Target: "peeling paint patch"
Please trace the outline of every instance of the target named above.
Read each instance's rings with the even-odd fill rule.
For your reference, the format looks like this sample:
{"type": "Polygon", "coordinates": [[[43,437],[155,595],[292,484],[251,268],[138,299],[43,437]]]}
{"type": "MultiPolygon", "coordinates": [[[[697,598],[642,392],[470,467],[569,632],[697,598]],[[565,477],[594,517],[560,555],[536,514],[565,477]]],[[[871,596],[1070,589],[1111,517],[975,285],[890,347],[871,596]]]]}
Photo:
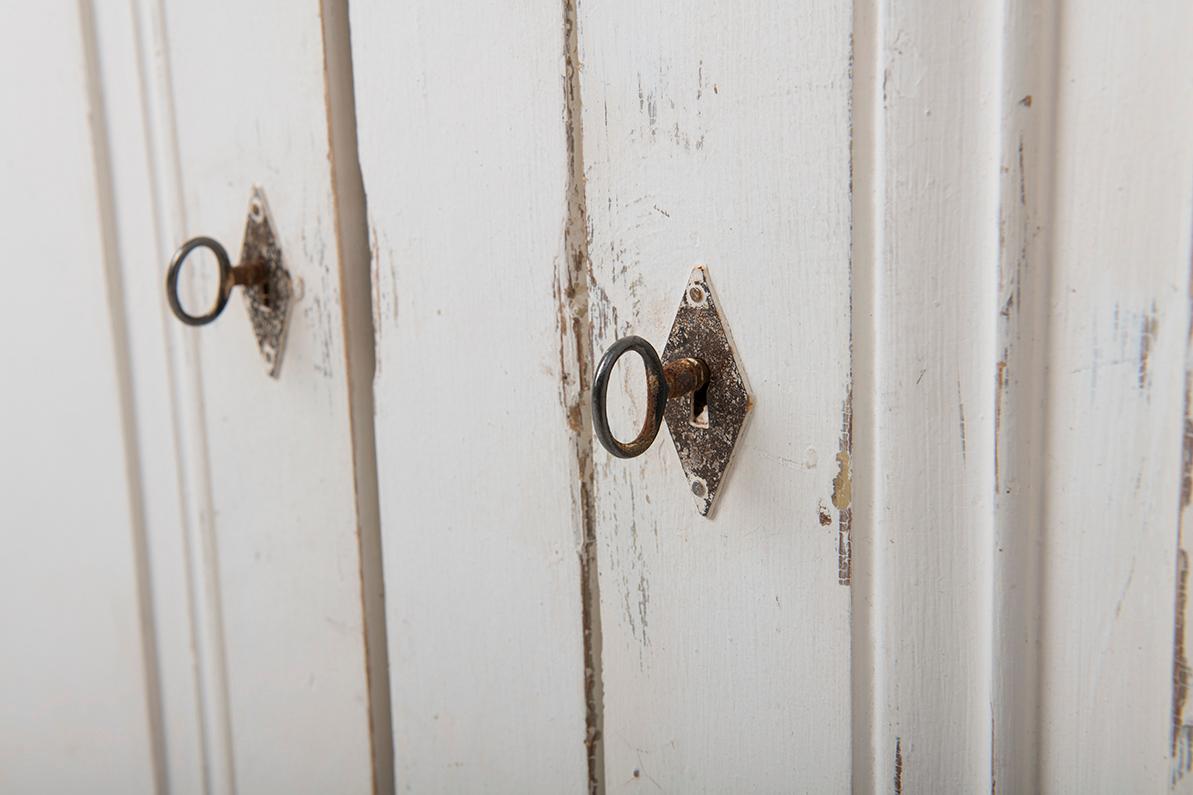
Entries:
{"type": "Polygon", "coordinates": [[[1178,548],[1177,561],[1177,593],[1174,629],[1172,726],[1172,753],[1175,758],[1187,699],[1190,679],[1190,670],[1185,653],[1185,614],[1187,603],[1188,579],[1188,556],[1185,550],[1178,548]]]}
{"type": "Polygon", "coordinates": [[[843,450],[837,453],[836,458],[838,465],[838,472],[833,481],[834,491],[832,499],[833,505],[842,511],[850,506],[852,489],[850,465],[850,457],[848,451],[843,450]]]}
{"type": "Polygon", "coordinates": [[[852,441],[852,388],[850,387],[842,407],[842,424],[839,442],[839,451],[836,455],[838,470],[833,482],[832,502],[839,512],[838,555],[838,583],[847,586],[851,585],[851,530],[852,508],[852,478],[850,460],[852,441]]]}
{"type": "MultiPolygon", "coordinates": [[[[1193,496],[1193,417],[1186,415],[1184,430],[1184,441],[1182,453],[1181,505],[1182,510],[1188,507],[1193,496]]],[[[1186,395],[1186,406],[1189,406],[1189,396],[1186,395]]]]}

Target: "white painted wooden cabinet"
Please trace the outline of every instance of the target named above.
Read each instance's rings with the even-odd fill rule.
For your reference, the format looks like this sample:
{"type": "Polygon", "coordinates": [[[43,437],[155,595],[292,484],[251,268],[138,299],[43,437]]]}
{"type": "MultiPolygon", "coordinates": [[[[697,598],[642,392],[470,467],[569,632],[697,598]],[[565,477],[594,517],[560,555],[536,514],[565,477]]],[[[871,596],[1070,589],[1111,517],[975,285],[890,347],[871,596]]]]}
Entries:
{"type": "MultiPolygon", "coordinates": [[[[255,0],[8,2],[0,45],[0,238],[8,259],[0,307],[0,793],[1193,792],[1188,518],[1192,478],[1193,5],[1177,0],[1140,5],[1053,0],[960,4],[938,0],[808,1],[255,0]],[[597,360],[618,338],[638,334],[662,350],[692,267],[705,265],[754,397],[713,517],[701,517],[667,432],[640,458],[615,459],[594,439],[591,395],[597,360]],[[278,377],[266,374],[240,294],[209,327],[187,328],[167,308],[162,282],[173,250],[202,234],[239,253],[251,192],[263,190],[294,296],[278,377]]],[[[634,358],[615,369],[609,397],[614,431],[628,439],[646,413],[646,381],[634,358]]],[[[218,289],[211,262],[184,272],[182,298],[197,308],[218,289]]]]}

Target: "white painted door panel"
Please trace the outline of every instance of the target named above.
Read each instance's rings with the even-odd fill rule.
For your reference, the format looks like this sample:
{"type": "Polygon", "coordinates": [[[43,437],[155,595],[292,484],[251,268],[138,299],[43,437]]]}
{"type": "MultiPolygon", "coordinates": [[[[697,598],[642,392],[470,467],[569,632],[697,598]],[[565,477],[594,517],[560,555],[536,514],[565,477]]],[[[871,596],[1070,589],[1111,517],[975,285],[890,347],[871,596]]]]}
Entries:
{"type": "Polygon", "coordinates": [[[581,602],[589,570],[583,541],[588,499],[576,327],[585,324],[567,245],[570,178],[564,96],[564,20],[561,5],[524,2],[443,3],[431,0],[410,3],[356,2],[351,9],[361,162],[368,199],[377,348],[376,417],[397,789],[412,792],[581,792],[588,777],[585,672],[590,643],[581,602]]]}
{"type": "Polygon", "coordinates": [[[150,793],[162,785],[151,629],[149,625],[136,440],[129,428],[133,405],[127,387],[128,360],[122,326],[122,302],[111,218],[104,211],[108,191],[101,110],[93,81],[90,20],[73,4],[57,4],[20,25],[6,25],[0,39],[1,96],[6,120],[0,127],[0,204],[5,283],[0,295],[0,512],[0,625],[4,633],[0,673],[0,792],[150,793]]]}
{"type": "MultiPolygon", "coordinates": [[[[387,789],[389,748],[372,445],[371,368],[366,241],[355,160],[345,4],[167,4],[138,0],[27,15],[40,24],[9,45],[10,75],[46,61],[10,104],[36,123],[7,127],[5,213],[42,202],[62,213],[22,227],[16,253],[31,281],[11,291],[14,340],[49,317],[34,292],[63,303],[54,345],[4,348],[22,384],[38,371],[56,380],[7,413],[40,420],[7,426],[5,448],[21,451],[10,482],[24,505],[6,527],[28,524],[51,503],[61,506],[51,528],[13,538],[9,584],[26,594],[52,593],[11,623],[15,637],[50,638],[16,659],[8,682],[22,694],[5,731],[4,790],[34,780],[88,790],[199,792],[361,792],[387,789]],[[252,184],[264,186],[276,217],[287,267],[302,282],[280,380],[267,378],[238,295],[214,326],[188,330],[166,313],[162,283],[168,255],[184,237],[209,233],[237,253],[252,184]],[[40,262],[68,269],[51,293],[40,262]],[[371,688],[365,650],[371,643],[378,678],[371,688]],[[53,478],[31,463],[39,456],[55,461],[53,478]],[[43,359],[47,349],[68,357],[57,364],[43,359]]],[[[15,609],[29,600],[5,598],[15,609]]]]}
{"type": "MultiPolygon", "coordinates": [[[[851,14],[847,4],[690,3],[580,2],[577,15],[579,77],[590,284],[588,306],[594,358],[618,337],[637,333],[662,349],[692,265],[706,264],[756,403],[712,520],[699,516],[667,433],[641,459],[618,461],[598,447],[594,455],[594,522],[599,558],[606,791],[762,792],[831,792],[850,787],[850,167],[849,128],[851,14]]],[[[644,408],[640,376],[626,398],[639,418],[644,408]]]]}
{"type": "Polygon", "coordinates": [[[361,537],[375,532],[358,500],[368,499],[369,464],[358,461],[354,447],[349,355],[353,342],[345,337],[346,287],[365,262],[346,259],[343,237],[358,231],[337,205],[334,143],[327,97],[335,77],[329,71],[344,40],[329,40],[329,17],[344,9],[315,3],[173,3],[152,11],[166,57],[156,78],[172,107],[160,117],[176,148],[163,151],[159,167],[177,179],[162,199],[174,207],[168,246],[199,233],[213,236],[238,251],[251,185],[262,185],[276,222],[285,263],[302,296],[294,308],[279,379],[267,378],[238,296],[215,325],[193,332],[196,426],[202,431],[191,458],[205,468],[197,499],[208,600],[212,608],[209,641],[222,647],[209,683],[224,689],[210,719],[226,720],[227,770],[213,770],[216,786],[245,791],[365,792],[374,787],[362,584],[361,537]]]}

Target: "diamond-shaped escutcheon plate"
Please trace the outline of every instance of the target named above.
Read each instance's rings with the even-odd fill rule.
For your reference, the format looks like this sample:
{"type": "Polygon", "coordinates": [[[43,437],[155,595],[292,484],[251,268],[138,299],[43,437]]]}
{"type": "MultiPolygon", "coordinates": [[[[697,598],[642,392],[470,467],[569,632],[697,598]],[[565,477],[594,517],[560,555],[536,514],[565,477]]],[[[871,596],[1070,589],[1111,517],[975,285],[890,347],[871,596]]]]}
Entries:
{"type": "Polygon", "coordinates": [[[241,263],[263,262],[266,266],[268,277],[264,283],[244,287],[244,297],[254,334],[267,371],[274,379],[279,376],[293,294],[290,276],[284,266],[274,223],[261,188],[255,186],[250,200],[240,259],[241,263]]]}
{"type": "Polygon", "coordinates": [[[697,358],[705,363],[709,372],[708,385],[688,395],[674,396],[667,402],[664,416],[692,494],[702,515],[709,516],[725,479],[736,444],[753,404],[752,396],[704,266],[697,266],[692,270],[662,356],[663,364],[684,357],[697,358]]]}

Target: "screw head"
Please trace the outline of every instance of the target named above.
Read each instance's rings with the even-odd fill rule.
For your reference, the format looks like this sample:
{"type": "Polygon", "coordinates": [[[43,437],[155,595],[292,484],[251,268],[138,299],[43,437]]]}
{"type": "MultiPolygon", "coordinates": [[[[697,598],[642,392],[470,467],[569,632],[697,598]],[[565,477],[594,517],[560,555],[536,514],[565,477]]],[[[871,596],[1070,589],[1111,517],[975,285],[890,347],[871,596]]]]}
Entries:
{"type": "Polygon", "coordinates": [[[705,298],[705,292],[701,287],[693,285],[689,288],[688,295],[690,301],[697,304],[703,302],[705,298]]]}
{"type": "Polygon", "coordinates": [[[691,490],[694,495],[701,498],[705,497],[707,493],[707,487],[700,481],[694,480],[691,485],[691,490]]]}

